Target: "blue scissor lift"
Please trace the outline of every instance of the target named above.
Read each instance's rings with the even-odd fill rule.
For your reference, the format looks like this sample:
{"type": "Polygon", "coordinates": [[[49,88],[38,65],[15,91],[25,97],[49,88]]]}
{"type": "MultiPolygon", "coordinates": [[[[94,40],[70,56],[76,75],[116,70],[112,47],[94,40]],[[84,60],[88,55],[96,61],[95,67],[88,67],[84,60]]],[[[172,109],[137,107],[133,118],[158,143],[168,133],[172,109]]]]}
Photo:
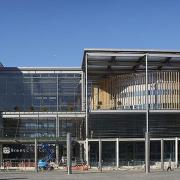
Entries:
{"type": "Polygon", "coordinates": [[[49,162],[52,161],[53,157],[53,153],[54,153],[50,146],[47,144],[42,144],[42,149],[45,151],[46,155],[44,159],[40,159],[38,162],[38,168],[40,169],[47,170],[48,169],[53,167],[50,167],[49,162]]]}

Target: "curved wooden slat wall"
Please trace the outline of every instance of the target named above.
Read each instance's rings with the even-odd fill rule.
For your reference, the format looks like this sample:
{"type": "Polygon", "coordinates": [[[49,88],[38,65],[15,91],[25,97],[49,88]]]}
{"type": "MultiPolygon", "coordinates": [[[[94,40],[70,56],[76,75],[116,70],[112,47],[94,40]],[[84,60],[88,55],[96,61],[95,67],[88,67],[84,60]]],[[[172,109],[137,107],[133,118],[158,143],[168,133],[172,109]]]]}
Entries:
{"type": "MultiPolygon", "coordinates": [[[[146,93],[145,88],[145,73],[132,73],[134,74],[119,75],[108,77],[110,78],[103,79],[92,86],[91,109],[95,110],[100,109],[145,109],[145,97],[146,93]]],[[[164,72],[149,72],[148,77],[148,100],[150,109],[180,109],[180,72],[164,72]]]]}

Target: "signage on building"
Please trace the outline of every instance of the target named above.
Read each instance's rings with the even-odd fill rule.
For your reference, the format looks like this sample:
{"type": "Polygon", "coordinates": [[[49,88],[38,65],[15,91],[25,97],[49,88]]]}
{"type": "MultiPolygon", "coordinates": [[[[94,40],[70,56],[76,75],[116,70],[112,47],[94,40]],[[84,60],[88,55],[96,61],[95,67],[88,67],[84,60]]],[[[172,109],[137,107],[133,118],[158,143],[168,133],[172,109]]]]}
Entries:
{"type": "Polygon", "coordinates": [[[10,154],[10,148],[8,147],[3,147],[3,154],[10,154]]]}

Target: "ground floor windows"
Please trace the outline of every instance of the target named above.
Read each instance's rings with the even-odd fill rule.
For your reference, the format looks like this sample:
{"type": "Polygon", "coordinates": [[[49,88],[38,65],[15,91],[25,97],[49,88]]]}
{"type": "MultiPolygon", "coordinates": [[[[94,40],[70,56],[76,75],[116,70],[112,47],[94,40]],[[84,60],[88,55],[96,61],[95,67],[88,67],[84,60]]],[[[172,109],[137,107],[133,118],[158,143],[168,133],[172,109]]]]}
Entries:
{"type": "MultiPolygon", "coordinates": [[[[144,165],[145,157],[145,146],[143,141],[141,142],[127,142],[119,141],[119,152],[118,156],[119,162],[119,166],[131,166],[144,165]]],[[[117,160],[116,142],[107,142],[103,141],[102,144],[102,165],[105,166],[116,166],[117,160]]],[[[160,140],[158,141],[151,141],[150,146],[150,155],[151,165],[156,165],[156,163],[161,161],[161,142],[160,140]]],[[[90,153],[89,157],[89,161],[91,166],[98,166],[99,160],[99,142],[97,141],[95,142],[89,142],[90,153]]],[[[172,141],[164,141],[164,161],[168,161],[170,159],[175,162],[175,143],[172,139],[172,141]]],[[[180,149],[180,144],[179,147],[180,149]]]]}

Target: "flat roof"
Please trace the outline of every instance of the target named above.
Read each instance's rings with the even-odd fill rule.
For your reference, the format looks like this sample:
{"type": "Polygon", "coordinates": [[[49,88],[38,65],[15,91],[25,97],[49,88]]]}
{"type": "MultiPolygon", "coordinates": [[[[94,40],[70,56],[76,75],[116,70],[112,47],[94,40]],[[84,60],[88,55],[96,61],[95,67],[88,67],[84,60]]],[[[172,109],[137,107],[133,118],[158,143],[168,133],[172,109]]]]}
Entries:
{"type": "Polygon", "coordinates": [[[65,71],[74,71],[78,72],[82,71],[80,67],[0,67],[0,71],[3,72],[3,71],[6,72],[19,72],[17,71],[26,72],[30,72],[28,73],[36,72],[40,73],[43,72],[41,73],[46,72],[56,72],[60,71],[59,72],[63,71],[67,72],[65,71]]]}
{"type": "Polygon", "coordinates": [[[147,54],[148,70],[151,71],[180,71],[180,51],[176,50],[165,50],[143,49],[101,49],[85,48],[84,51],[82,66],[83,71],[85,71],[85,60],[87,56],[87,65],[88,75],[91,76],[103,75],[102,76],[110,74],[120,74],[134,72],[145,72],[146,66],[145,62],[146,56],[147,54]]]}
{"type": "Polygon", "coordinates": [[[163,49],[165,50],[159,49],[126,49],[110,48],[84,48],[84,52],[96,52],[94,51],[99,52],[140,52],[149,53],[147,52],[151,53],[149,52],[154,53],[160,53],[158,52],[165,53],[179,53],[180,55],[180,50],[174,50],[166,49],[168,50],[163,49]]]}
{"type": "Polygon", "coordinates": [[[110,70],[113,70],[114,73],[132,72],[143,71],[145,70],[145,55],[148,54],[148,69],[151,70],[175,70],[180,71],[180,50],[170,50],[148,49],[122,49],[102,48],[85,48],[84,51],[82,63],[82,67],[6,67],[0,66],[0,70],[3,71],[42,71],[40,72],[47,71],[81,71],[81,70],[85,71],[85,58],[87,54],[88,68],[88,72],[91,73],[98,73],[96,72],[103,73],[109,73],[110,70]]]}

